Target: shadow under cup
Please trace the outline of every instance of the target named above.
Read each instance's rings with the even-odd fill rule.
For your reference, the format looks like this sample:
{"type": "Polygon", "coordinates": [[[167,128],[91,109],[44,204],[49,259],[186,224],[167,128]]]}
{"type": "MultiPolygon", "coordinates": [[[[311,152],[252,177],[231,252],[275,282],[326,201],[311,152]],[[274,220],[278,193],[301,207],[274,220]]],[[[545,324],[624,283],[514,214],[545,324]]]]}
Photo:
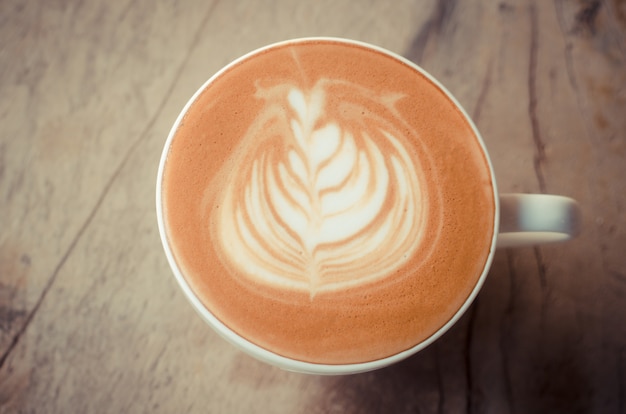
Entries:
{"type": "Polygon", "coordinates": [[[205,321],[222,336],[256,358],[288,370],[320,374],[346,374],[372,370],[400,361],[432,343],[460,318],[482,286],[493,257],[499,218],[499,205],[493,171],[482,140],[471,120],[450,93],[427,73],[406,59],[372,45],[342,39],[311,38],[282,42],[254,51],[231,63],[206,82],[187,103],[168,136],[159,167],[156,192],[158,226],[168,261],[185,295],[205,321]]]}

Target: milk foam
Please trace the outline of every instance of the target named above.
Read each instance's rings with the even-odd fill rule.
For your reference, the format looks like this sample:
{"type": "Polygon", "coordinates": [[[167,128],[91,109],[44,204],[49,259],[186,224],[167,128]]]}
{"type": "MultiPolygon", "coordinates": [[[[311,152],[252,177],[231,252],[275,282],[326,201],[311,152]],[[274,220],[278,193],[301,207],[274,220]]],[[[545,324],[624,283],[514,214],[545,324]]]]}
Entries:
{"type": "Polygon", "coordinates": [[[308,291],[312,297],[319,292],[357,286],[387,277],[411,258],[422,242],[423,225],[429,211],[422,166],[408,142],[416,137],[393,108],[398,95],[381,96],[360,86],[343,81],[323,79],[307,90],[287,83],[258,89],[257,96],[263,103],[263,107],[234,152],[223,186],[219,206],[212,215],[214,242],[224,260],[240,275],[255,282],[276,287],[308,291]],[[377,111],[370,111],[371,104],[376,104],[377,111]]]}

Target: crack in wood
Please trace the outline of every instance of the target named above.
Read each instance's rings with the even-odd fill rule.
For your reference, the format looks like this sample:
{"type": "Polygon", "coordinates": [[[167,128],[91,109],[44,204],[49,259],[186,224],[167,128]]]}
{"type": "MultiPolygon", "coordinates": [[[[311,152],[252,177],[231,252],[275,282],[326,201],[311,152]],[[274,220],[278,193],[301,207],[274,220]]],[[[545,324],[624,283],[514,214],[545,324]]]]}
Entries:
{"type": "Polygon", "coordinates": [[[618,354],[617,369],[617,399],[618,413],[626,413],[626,403],[624,400],[624,394],[626,390],[626,383],[624,383],[624,378],[626,371],[626,362],[623,361],[626,359],[626,347],[623,347],[618,354]]]}
{"type": "Polygon", "coordinates": [[[612,2],[603,2],[607,12],[606,13],[609,23],[608,28],[617,45],[617,47],[621,55],[621,60],[626,59],[626,43],[623,36],[621,34],[626,26],[626,8],[623,0],[619,0],[612,2]]]}
{"type": "Polygon", "coordinates": [[[466,412],[470,414],[474,412],[476,402],[474,398],[474,387],[475,385],[473,379],[473,363],[471,354],[473,345],[473,335],[476,322],[476,316],[478,304],[478,300],[475,300],[474,304],[470,308],[468,314],[468,329],[465,341],[464,354],[466,370],[467,393],[466,406],[466,412]]]}
{"type": "Polygon", "coordinates": [[[13,351],[40,308],[65,264],[91,224],[121,172],[139,146],[146,138],[156,122],[173,92],[194,50],[201,40],[201,33],[220,0],[215,0],[208,9],[195,32],[187,52],[176,71],[171,82],[153,116],[137,139],[133,142],[105,185],[103,190],[85,221],[81,226],[50,276],[34,306],[25,319],[23,323],[11,340],[7,348],[0,357],[0,370],[2,368],[13,351]]]}
{"type": "MultiPolygon", "coordinates": [[[[0,358],[0,369],[3,367],[7,359],[19,342],[20,339],[33,319],[55,281],[61,269],[64,265],[71,254],[95,215],[102,203],[106,194],[113,180],[112,178],[107,184],[104,189],[91,212],[79,230],[49,278],[31,311],[29,312],[21,326],[11,340],[8,347],[4,352],[0,358]]],[[[118,174],[116,170],[114,177],[118,174]]]]}
{"type": "Polygon", "coordinates": [[[539,278],[540,284],[542,291],[544,291],[547,289],[547,285],[546,270],[543,258],[539,247],[535,246],[533,249],[536,260],[539,278]]]}
{"type": "MultiPolygon", "coordinates": [[[[581,97],[579,92],[579,88],[574,69],[572,52],[573,46],[572,44],[567,44],[565,48],[564,56],[567,76],[570,84],[578,99],[580,106],[580,101],[581,97]]],[[[583,105],[584,109],[588,105],[583,105]]]]}
{"type": "Polygon", "coordinates": [[[26,297],[26,283],[30,269],[31,260],[28,254],[23,253],[23,248],[19,244],[15,244],[8,240],[4,242],[0,242],[0,348],[4,348],[10,341],[17,327],[21,325],[27,314],[26,297]]]}
{"type": "Polygon", "coordinates": [[[548,288],[547,273],[543,256],[539,247],[533,247],[533,251],[537,268],[537,273],[538,275],[541,293],[541,323],[543,327],[546,321],[546,315],[547,307],[549,299],[548,294],[548,288]]]}
{"type": "Polygon", "coordinates": [[[14,323],[22,319],[26,316],[26,311],[23,309],[16,309],[10,306],[0,305],[0,332],[9,332],[14,323]]]}
{"type": "Polygon", "coordinates": [[[596,33],[596,20],[597,16],[602,4],[599,0],[593,0],[584,5],[582,9],[576,14],[575,19],[576,24],[574,28],[574,32],[580,32],[582,31],[587,32],[593,35],[596,33]]]}
{"type": "MultiPolygon", "coordinates": [[[[0,142],[0,183],[2,182],[5,175],[5,167],[6,163],[5,159],[6,149],[6,143],[2,142],[1,144],[0,142]]],[[[2,119],[7,119],[3,115],[2,119]]]]}
{"type": "Polygon", "coordinates": [[[493,59],[490,59],[487,67],[487,71],[483,80],[481,88],[472,115],[472,119],[476,125],[479,119],[482,112],[482,109],[490,88],[492,79],[492,75],[493,59]]]}
{"type": "Polygon", "coordinates": [[[511,332],[512,320],[516,304],[515,302],[517,287],[517,273],[514,264],[514,253],[512,249],[506,249],[505,253],[507,260],[507,265],[509,277],[509,295],[508,300],[501,323],[500,336],[501,361],[504,375],[506,398],[509,410],[513,407],[513,389],[509,364],[506,351],[511,348],[511,332]]]}
{"type": "Polygon", "coordinates": [[[439,397],[437,403],[437,413],[444,413],[445,401],[446,396],[445,394],[443,380],[442,369],[440,359],[440,351],[438,343],[434,343],[435,361],[435,366],[437,375],[436,377],[437,385],[439,393],[439,397]]]}
{"type": "Polygon", "coordinates": [[[528,110],[531,123],[532,136],[535,147],[535,154],[533,162],[535,173],[541,193],[547,193],[545,177],[543,171],[543,165],[546,161],[545,146],[541,133],[537,113],[537,87],[536,83],[537,67],[538,41],[538,19],[536,6],[533,2],[529,8],[531,36],[530,41],[530,51],[528,77],[529,105],[528,110]]]}
{"type": "Polygon", "coordinates": [[[451,16],[456,5],[457,0],[439,0],[431,16],[428,20],[417,33],[408,49],[404,54],[406,58],[418,64],[422,62],[426,48],[431,38],[438,36],[442,32],[446,25],[451,20],[451,16]]]}

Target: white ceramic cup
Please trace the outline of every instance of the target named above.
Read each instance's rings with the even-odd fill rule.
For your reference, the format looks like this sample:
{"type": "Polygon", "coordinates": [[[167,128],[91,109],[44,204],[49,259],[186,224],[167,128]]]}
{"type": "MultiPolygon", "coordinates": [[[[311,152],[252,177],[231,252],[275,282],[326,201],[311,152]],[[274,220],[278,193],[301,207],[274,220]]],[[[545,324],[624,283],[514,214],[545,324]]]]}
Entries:
{"type": "Polygon", "coordinates": [[[287,358],[255,345],[231,330],[213,315],[203,304],[191,289],[174,258],[169,243],[164,222],[161,192],[163,171],[170,145],[182,118],[201,92],[221,73],[241,61],[264,50],[300,40],[296,39],[278,43],[251,52],[232,62],[208,80],[190,99],[178,117],[169,134],[161,158],[157,176],[156,195],[156,207],[159,231],[166,256],[176,278],[188,300],[204,320],[222,337],[253,357],[286,370],[312,374],[334,375],[359,373],[378,369],[398,362],[420,351],[436,340],[458,321],[474,300],[484,282],[492,262],[496,247],[511,247],[532,245],[569,240],[579,233],[581,220],[579,205],[570,198],[555,195],[533,194],[498,194],[492,164],[481,136],[473,122],[458,102],[446,88],[420,67],[400,56],[379,47],[351,40],[328,38],[315,38],[351,43],[389,55],[402,62],[413,67],[440,88],[455,104],[471,126],[488,161],[495,198],[494,231],[489,255],[481,275],[468,298],[451,319],[430,337],[409,349],[385,358],[369,362],[333,365],[312,363],[287,358]]]}

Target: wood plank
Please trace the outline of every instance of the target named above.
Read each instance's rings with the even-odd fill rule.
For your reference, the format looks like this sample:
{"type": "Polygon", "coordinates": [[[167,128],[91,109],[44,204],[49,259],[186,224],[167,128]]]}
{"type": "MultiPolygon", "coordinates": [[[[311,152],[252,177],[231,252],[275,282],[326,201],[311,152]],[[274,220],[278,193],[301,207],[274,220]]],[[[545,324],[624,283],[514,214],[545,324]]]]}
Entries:
{"type": "Polygon", "coordinates": [[[262,408],[284,413],[369,412],[623,412],[626,405],[626,333],[622,327],[626,310],[625,207],[626,73],[626,10],[622,1],[436,1],[360,2],[347,0],[315,2],[247,1],[173,2],[4,2],[0,3],[0,243],[0,412],[252,412],[262,408]],[[580,201],[585,225],[580,238],[566,244],[499,251],[487,281],[475,304],[454,328],[432,346],[402,363],[371,373],[341,377],[304,376],[269,367],[235,350],[205,326],[187,303],[171,275],[159,244],[154,208],[154,183],[158,159],[169,128],[189,96],[214,72],[233,59],[257,47],[282,39],[314,35],[349,37],[378,44],[413,59],[442,81],[474,118],[492,156],[501,192],[543,192],[569,195],[580,201]]]}

